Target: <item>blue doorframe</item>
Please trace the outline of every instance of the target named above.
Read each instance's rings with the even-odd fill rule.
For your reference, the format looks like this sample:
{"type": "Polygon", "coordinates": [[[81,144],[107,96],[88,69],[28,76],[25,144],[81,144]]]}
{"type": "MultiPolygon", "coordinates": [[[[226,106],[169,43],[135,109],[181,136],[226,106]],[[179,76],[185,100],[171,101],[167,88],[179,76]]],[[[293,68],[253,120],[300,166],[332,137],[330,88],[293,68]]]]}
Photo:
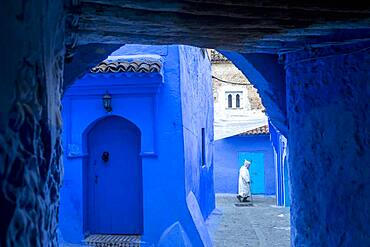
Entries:
{"type": "Polygon", "coordinates": [[[142,176],[142,171],[140,151],[141,149],[141,134],[139,129],[131,122],[123,118],[115,116],[111,116],[97,121],[88,131],[85,138],[87,151],[84,168],[84,228],[85,234],[141,234],[143,230],[142,176]]]}
{"type": "Polygon", "coordinates": [[[251,190],[252,194],[265,194],[265,182],[264,161],[264,153],[262,152],[239,152],[238,155],[238,165],[239,169],[244,163],[245,158],[246,159],[252,162],[249,170],[251,181],[251,190]]]}

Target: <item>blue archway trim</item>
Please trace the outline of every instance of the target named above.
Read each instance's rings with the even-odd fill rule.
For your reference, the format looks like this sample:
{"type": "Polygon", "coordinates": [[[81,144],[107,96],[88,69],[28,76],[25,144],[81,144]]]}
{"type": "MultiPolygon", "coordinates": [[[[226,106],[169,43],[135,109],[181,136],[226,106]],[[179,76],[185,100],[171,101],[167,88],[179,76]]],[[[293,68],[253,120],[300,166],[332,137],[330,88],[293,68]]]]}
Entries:
{"type": "Polygon", "coordinates": [[[223,51],[218,51],[230,60],[248,79],[258,90],[263,103],[266,108],[267,114],[276,127],[281,131],[283,135],[287,134],[288,127],[287,123],[286,102],[285,71],[283,66],[279,64],[277,55],[267,54],[242,54],[237,52],[223,51]]]}

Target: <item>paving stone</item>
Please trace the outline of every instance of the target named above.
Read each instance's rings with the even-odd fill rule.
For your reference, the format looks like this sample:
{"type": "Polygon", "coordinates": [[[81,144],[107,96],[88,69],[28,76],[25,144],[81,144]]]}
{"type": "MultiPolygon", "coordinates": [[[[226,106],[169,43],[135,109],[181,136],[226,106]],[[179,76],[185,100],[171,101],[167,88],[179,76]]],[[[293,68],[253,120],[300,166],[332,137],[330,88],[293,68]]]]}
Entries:
{"type": "Polygon", "coordinates": [[[211,237],[215,247],[241,247],[245,246],[258,247],[281,247],[290,246],[290,219],[289,208],[279,207],[275,207],[275,201],[273,197],[253,196],[253,206],[243,207],[234,206],[237,201],[235,195],[224,194],[220,194],[216,196],[217,209],[212,214],[207,221],[207,225],[209,229],[211,237]]]}

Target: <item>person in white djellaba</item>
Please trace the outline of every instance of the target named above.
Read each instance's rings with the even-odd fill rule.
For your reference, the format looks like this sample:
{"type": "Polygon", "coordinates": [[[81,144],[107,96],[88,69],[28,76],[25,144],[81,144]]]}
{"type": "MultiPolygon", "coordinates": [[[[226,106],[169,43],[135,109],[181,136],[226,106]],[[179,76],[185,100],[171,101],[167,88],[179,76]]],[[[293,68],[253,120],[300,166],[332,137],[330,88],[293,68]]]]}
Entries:
{"type": "Polygon", "coordinates": [[[249,168],[251,164],[251,162],[247,160],[245,160],[239,171],[238,191],[238,193],[237,197],[240,202],[250,202],[251,200],[250,180],[249,168]]]}

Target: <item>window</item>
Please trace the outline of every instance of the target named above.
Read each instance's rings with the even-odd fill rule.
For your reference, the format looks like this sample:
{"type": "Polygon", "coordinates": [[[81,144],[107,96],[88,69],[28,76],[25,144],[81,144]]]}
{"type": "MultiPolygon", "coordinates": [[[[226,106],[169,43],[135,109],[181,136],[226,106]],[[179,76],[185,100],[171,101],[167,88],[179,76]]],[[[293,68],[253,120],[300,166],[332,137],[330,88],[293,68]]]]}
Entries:
{"type": "Polygon", "coordinates": [[[236,108],[240,108],[240,96],[238,93],[236,96],[236,108]]]}
{"type": "Polygon", "coordinates": [[[201,131],[201,140],[202,144],[201,142],[202,147],[200,148],[202,148],[201,153],[201,162],[202,166],[205,166],[206,165],[206,161],[205,146],[206,145],[205,142],[205,128],[202,128],[201,131]]]}
{"type": "Polygon", "coordinates": [[[232,96],[230,93],[228,96],[228,108],[232,108],[232,96]]]}
{"type": "Polygon", "coordinates": [[[230,109],[228,110],[235,109],[242,109],[243,107],[242,108],[243,102],[242,104],[243,96],[243,91],[225,91],[225,101],[226,109],[230,109]]]}

